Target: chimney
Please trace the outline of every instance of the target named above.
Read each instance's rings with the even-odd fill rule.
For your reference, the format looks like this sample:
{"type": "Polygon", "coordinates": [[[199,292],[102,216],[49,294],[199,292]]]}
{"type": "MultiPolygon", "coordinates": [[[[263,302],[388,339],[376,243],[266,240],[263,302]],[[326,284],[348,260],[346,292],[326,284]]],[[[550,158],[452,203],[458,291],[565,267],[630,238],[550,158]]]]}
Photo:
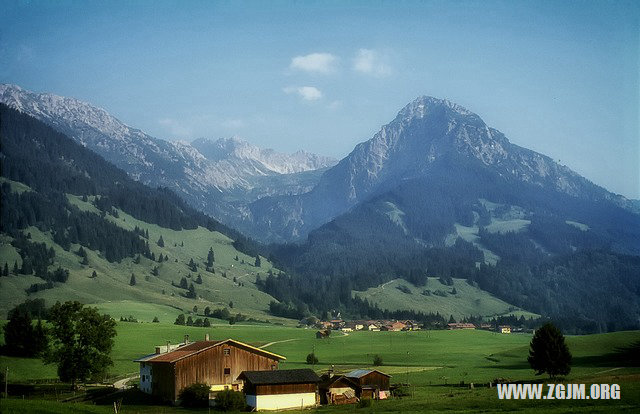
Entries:
{"type": "Polygon", "coordinates": [[[208,341],[210,340],[210,337],[208,333],[205,334],[205,339],[203,340],[208,341]]]}
{"type": "Polygon", "coordinates": [[[186,334],[184,336],[184,342],[186,345],[189,341],[189,336],[190,335],[186,334]]]}
{"type": "Polygon", "coordinates": [[[161,352],[161,348],[160,346],[156,346],[155,349],[155,354],[160,354],[161,352]]]}

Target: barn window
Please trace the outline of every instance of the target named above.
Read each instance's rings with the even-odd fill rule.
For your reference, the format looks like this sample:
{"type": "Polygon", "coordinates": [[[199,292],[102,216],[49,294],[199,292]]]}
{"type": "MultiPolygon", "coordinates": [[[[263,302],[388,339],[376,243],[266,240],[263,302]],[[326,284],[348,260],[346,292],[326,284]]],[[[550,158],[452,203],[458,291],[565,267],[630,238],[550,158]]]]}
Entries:
{"type": "Polygon", "coordinates": [[[224,368],[224,375],[230,375],[230,368],[224,368]]]}
{"type": "Polygon", "coordinates": [[[223,350],[223,354],[226,356],[230,355],[230,348],[226,348],[223,350]]]}

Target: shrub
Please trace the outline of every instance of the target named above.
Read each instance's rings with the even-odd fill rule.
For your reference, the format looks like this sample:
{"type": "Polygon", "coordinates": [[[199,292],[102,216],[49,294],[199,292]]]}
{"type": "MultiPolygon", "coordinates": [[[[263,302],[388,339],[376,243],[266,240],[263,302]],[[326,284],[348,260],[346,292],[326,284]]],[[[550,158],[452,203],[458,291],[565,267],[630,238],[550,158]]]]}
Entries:
{"type": "Polygon", "coordinates": [[[375,366],[379,366],[383,365],[383,361],[381,356],[377,354],[374,357],[373,361],[373,365],[375,366]]]}
{"type": "Polygon", "coordinates": [[[372,404],[372,400],[368,398],[363,398],[361,399],[360,399],[357,405],[358,408],[363,408],[370,407],[372,404]]]}
{"type": "Polygon", "coordinates": [[[319,361],[317,357],[316,357],[314,353],[311,353],[307,355],[306,359],[306,363],[309,364],[317,364],[319,361]]]}
{"type": "Polygon", "coordinates": [[[200,383],[196,383],[184,388],[180,393],[179,398],[181,401],[181,405],[185,407],[207,407],[208,405],[210,388],[207,384],[200,383]]]}
{"type": "Polygon", "coordinates": [[[243,393],[241,392],[230,390],[226,390],[218,393],[215,398],[216,404],[216,408],[223,411],[239,411],[245,409],[245,398],[243,393]]]}

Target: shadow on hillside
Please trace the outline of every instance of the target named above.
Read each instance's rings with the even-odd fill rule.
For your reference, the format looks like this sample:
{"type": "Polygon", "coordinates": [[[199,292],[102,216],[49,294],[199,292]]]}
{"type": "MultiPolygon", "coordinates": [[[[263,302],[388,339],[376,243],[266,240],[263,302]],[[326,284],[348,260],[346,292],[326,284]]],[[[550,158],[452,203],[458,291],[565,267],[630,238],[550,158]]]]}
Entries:
{"type": "Polygon", "coordinates": [[[580,357],[574,357],[572,361],[572,366],[595,367],[640,367],[640,341],[636,341],[627,346],[615,348],[614,352],[606,354],[580,357]]]}

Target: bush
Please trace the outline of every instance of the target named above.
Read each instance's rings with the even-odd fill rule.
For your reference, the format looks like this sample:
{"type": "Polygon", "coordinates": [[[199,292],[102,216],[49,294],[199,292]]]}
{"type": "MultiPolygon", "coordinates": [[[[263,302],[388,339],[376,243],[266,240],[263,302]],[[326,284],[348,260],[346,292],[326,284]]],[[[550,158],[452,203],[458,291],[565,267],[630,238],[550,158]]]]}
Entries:
{"type": "Polygon", "coordinates": [[[243,393],[241,392],[230,390],[226,390],[218,393],[215,399],[216,403],[215,407],[220,410],[225,411],[239,411],[245,409],[245,398],[243,393]]]}
{"type": "Polygon", "coordinates": [[[377,354],[374,357],[373,361],[373,365],[375,366],[379,366],[383,365],[383,361],[381,356],[377,354]]]}
{"type": "Polygon", "coordinates": [[[360,399],[357,405],[358,408],[363,408],[370,407],[372,404],[372,400],[368,398],[363,398],[361,399],[360,399]]]}
{"type": "Polygon", "coordinates": [[[181,405],[185,407],[207,407],[208,405],[210,388],[207,384],[201,383],[196,383],[184,388],[179,394],[179,398],[181,401],[181,405]]]}
{"type": "Polygon", "coordinates": [[[312,364],[317,364],[319,361],[317,357],[316,357],[314,353],[311,353],[307,355],[306,359],[306,363],[311,365],[312,364]]]}

